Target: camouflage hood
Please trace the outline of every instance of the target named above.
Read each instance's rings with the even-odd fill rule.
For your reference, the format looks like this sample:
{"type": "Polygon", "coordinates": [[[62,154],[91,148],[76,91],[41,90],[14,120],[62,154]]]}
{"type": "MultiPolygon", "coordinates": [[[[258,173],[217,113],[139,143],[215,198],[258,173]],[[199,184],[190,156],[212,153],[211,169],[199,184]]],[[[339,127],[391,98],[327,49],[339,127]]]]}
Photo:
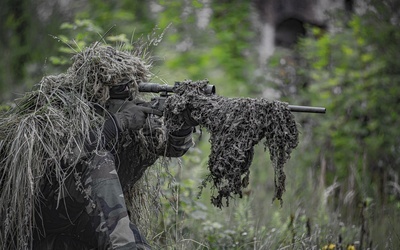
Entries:
{"type": "MultiPolygon", "coordinates": [[[[0,189],[1,193],[0,218],[4,223],[0,227],[0,249],[22,249],[29,248],[34,220],[33,216],[37,198],[40,193],[40,181],[51,173],[55,175],[60,187],[58,192],[63,192],[63,183],[69,170],[61,167],[61,161],[71,154],[73,147],[83,147],[83,141],[89,137],[89,131],[99,135],[105,118],[94,110],[94,106],[102,107],[109,97],[109,88],[124,79],[129,79],[132,85],[130,89],[135,95],[137,91],[137,82],[146,81],[150,76],[150,65],[136,52],[131,53],[97,43],[74,55],[72,65],[64,74],[45,76],[33,89],[17,101],[15,107],[5,113],[1,114],[0,121],[0,189]]],[[[79,159],[69,165],[73,167],[79,159]]]]}

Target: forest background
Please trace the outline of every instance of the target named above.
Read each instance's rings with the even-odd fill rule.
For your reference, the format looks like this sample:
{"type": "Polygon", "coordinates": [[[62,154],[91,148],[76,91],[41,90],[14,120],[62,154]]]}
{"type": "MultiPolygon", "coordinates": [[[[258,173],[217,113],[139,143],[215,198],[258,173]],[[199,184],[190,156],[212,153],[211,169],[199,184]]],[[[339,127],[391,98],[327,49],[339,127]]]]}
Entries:
{"type": "Polygon", "coordinates": [[[394,0],[364,0],[362,11],[335,10],[328,13],[329,28],[309,25],[304,26],[306,33],[290,48],[276,47],[273,54],[265,61],[261,60],[257,49],[260,39],[257,10],[264,1],[226,1],[204,0],[100,1],[96,0],[58,1],[3,0],[0,5],[0,98],[3,110],[13,100],[28,90],[44,76],[63,72],[69,65],[72,50],[68,45],[77,50],[94,41],[104,41],[113,46],[127,44],[138,39],[149,39],[151,34],[163,35],[162,39],[153,41],[152,53],[156,58],[154,71],[156,75],[155,82],[172,84],[185,79],[201,80],[206,78],[216,86],[218,95],[230,97],[277,98],[290,104],[321,106],[328,108],[325,115],[295,113],[300,131],[300,142],[285,167],[287,185],[282,206],[271,202],[273,194],[273,170],[268,154],[261,146],[256,148],[256,154],[251,168],[250,185],[242,198],[236,198],[228,207],[216,208],[210,204],[210,190],[205,189],[199,196],[199,186],[207,174],[207,161],[210,147],[206,133],[196,137],[196,146],[178,162],[173,162],[169,168],[174,181],[164,181],[160,196],[162,205],[146,233],[150,242],[158,249],[319,249],[334,244],[338,248],[353,245],[358,249],[397,249],[400,245],[400,160],[400,141],[398,129],[400,109],[400,4],[394,0]]]}

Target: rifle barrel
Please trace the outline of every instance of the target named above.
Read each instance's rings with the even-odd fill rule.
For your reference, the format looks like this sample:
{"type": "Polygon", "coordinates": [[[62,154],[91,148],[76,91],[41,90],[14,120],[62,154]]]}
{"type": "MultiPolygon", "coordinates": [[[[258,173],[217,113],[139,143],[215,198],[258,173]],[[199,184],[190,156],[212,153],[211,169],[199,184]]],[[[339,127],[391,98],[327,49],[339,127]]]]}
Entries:
{"type": "Polygon", "coordinates": [[[289,110],[293,112],[298,112],[315,113],[326,113],[326,108],[322,107],[305,106],[293,105],[288,105],[289,110]]]}

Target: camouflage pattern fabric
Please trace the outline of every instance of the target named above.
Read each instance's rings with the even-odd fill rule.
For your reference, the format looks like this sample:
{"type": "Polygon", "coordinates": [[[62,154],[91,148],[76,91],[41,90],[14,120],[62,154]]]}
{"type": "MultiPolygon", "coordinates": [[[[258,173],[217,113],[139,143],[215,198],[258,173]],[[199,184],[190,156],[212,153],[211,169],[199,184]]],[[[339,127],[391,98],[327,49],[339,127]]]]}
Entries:
{"type": "Polygon", "coordinates": [[[59,187],[51,185],[51,181],[46,183],[43,187],[43,197],[39,206],[39,211],[36,216],[36,221],[41,221],[37,225],[34,242],[34,249],[151,249],[145,239],[141,236],[137,227],[130,222],[122,190],[116,170],[114,158],[110,152],[103,152],[94,155],[88,164],[82,164],[74,169],[65,182],[65,196],[57,203],[56,191],[59,187]]]}
{"type": "Polygon", "coordinates": [[[36,205],[37,212],[35,216],[36,226],[34,233],[34,249],[66,249],[100,249],[151,249],[149,245],[139,232],[138,228],[130,221],[123,193],[142,176],[143,172],[157,160],[160,155],[171,157],[180,157],[193,145],[192,134],[192,127],[186,131],[182,131],[177,135],[169,134],[166,151],[161,148],[160,152],[139,150],[142,146],[137,140],[132,141],[118,152],[112,151],[101,151],[85,153],[80,163],[67,171],[67,177],[61,187],[53,174],[53,178],[43,178],[42,192],[36,205]],[[60,188],[64,192],[59,192],[60,188]]]}

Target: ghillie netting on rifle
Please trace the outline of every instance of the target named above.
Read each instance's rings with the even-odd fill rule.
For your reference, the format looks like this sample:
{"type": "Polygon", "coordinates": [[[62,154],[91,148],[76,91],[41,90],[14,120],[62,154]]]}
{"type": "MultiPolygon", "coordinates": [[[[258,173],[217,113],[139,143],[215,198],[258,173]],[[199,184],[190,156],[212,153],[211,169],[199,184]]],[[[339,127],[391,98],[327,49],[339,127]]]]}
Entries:
{"type": "Polygon", "coordinates": [[[203,183],[204,187],[208,182],[212,182],[214,188],[218,191],[217,195],[212,197],[212,204],[218,207],[223,207],[223,198],[225,198],[227,207],[229,203],[229,199],[234,195],[242,196],[242,191],[249,183],[249,170],[253,157],[253,149],[255,145],[264,139],[264,146],[269,149],[270,156],[275,172],[275,190],[274,199],[282,200],[282,195],[285,190],[285,174],[283,170],[284,165],[290,157],[291,151],[298,145],[298,132],[295,120],[286,103],[275,101],[269,101],[265,99],[237,98],[227,98],[216,95],[205,95],[203,90],[208,83],[208,80],[193,82],[188,80],[181,83],[174,95],[170,96],[167,101],[164,114],[167,126],[174,130],[179,129],[179,124],[184,124],[184,110],[190,110],[193,119],[210,132],[211,153],[209,157],[208,165],[210,173],[203,183]]]}
{"type": "Polygon", "coordinates": [[[40,195],[40,182],[44,179],[51,179],[54,175],[59,185],[58,197],[64,197],[64,182],[71,169],[79,160],[79,156],[75,155],[71,163],[66,167],[61,167],[61,162],[65,159],[70,159],[72,151],[77,148],[83,148],[84,140],[89,140],[89,132],[94,133],[99,139],[105,116],[95,112],[95,108],[101,108],[109,97],[109,88],[124,79],[132,79],[132,91],[137,91],[136,82],[147,81],[151,75],[150,72],[151,62],[145,58],[147,52],[141,47],[128,51],[119,50],[99,43],[95,44],[78,53],[72,59],[73,65],[63,74],[44,77],[35,87],[33,91],[29,92],[17,101],[15,107],[5,113],[0,114],[0,217],[0,249],[28,249],[31,243],[34,221],[35,203],[40,195]]]}

